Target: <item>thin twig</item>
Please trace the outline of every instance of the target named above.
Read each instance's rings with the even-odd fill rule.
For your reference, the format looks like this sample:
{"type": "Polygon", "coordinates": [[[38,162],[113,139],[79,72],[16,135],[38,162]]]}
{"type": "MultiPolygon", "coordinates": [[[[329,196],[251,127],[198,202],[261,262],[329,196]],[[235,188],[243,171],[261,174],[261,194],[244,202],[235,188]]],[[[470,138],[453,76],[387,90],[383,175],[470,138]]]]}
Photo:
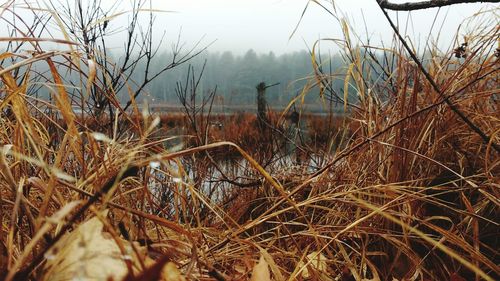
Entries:
{"type": "Polygon", "coordinates": [[[500,152],[500,146],[492,140],[491,142],[491,137],[485,133],[476,125],[454,104],[450,101],[450,97],[445,95],[444,91],[442,91],[429,73],[424,67],[421,62],[417,57],[399,31],[391,19],[381,3],[381,1],[377,1],[378,4],[395,33],[409,54],[420,70],[424,75],[434,90],[439,95],[455,114],[456,114],[475,132],[481,137],[486,145],[490,145],[498,152],[500,152]]]}

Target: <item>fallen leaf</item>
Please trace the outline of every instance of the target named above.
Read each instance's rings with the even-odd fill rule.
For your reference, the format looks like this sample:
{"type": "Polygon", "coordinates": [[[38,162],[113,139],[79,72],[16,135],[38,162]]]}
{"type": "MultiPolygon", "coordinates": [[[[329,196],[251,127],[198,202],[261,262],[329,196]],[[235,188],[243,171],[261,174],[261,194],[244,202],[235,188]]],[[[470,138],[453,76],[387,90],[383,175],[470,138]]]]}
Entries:
{"type": "Polygon", "coordinates": [[[65,280],[93,280],[98,281],[121,280],[129,273],[124,259],[132,258],[122,254],[114,239],[108,235],[106,238],[103,234],[103,223],[96,217],[95,217],[78,226],[73,232],[66,235],[48,251],[45,255],[47,261],[44,267],[43,276],[42,280],[60,281],[65,280]]]}
{"type": "Polygon", "coordinates": [[[174,263],[170,262],[169,262],[163,267],[162,272],[162,280],[165,281],[185,281],[185,279],[181,274],[181,273],[174,263]]]}
{"type": "Polygon", "coordinates": [[[253,268],[252,276],[250,280],[251,281],[271,281],[269,267],[267,262],[265,261],[264,256],[261,255],[261,256],[257,265],[253,268]]]}

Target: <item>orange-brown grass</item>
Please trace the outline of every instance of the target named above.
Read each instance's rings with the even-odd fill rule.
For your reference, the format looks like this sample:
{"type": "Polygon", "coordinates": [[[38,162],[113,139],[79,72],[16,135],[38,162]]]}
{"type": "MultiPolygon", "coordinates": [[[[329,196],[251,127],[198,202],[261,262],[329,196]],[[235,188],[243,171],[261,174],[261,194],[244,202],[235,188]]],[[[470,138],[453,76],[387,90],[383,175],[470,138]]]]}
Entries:
{"type": "Polygon", "coordinates": [[[336,116],[310,115],[303,116],[307,123],[307,134],[310,136],[309,145],[316,150],[321,149],[328,151],[339,146],[344,141],[352,136],[359,128],[359,124],[356,122],[352,122],[349,116],[336,116]]]}
{"type": "MultiPolygon", "coordinates": [[[[267,166],[251,155],[265,154],[263,140],[278,139],[276,131],[259,128],[253,115],[217,116],[213,119],[224,123],[219,132],[213,128],[208,138],[203,130],[187,130],[194,141],[188,149],[165,144],[171,139],[158,134],[159,127],[191,126],[183,116],[160,117],[121,114],[119,122],[94,124],[99,132],[88,126],[72,111],[69,86],[52,62],[55,57],[82,74],[82,85],[86,84],[86,68],[74,65],[75,57],[82,66],[89,62],[76,56],[83,46],[70,53],[46,52],[33,56],[18,56],[3,52],[3,58],[15,57],[16,68],[39,61],[48,64],[50,71],[43,82],[54,90],[52,107],[59,112],[56,116],[42,116],[25,91],[31,80],[6,64],[1,67],[0,111],[0,275],[7,280],[37,280],[44,276],[44,265],[55,252],[49,250],[61,237],[92,217],[100,217],[111,237],[143,243],[149,258],[160,261],[171,260],[188,279],[211,280],[247,280],[260,255],[269,263],[273,280],[483,280],[498,280],[499,180],[500,159],[493,145],[499,143],[498,77],[498,27],[485,22],[482,28],[474,27],[468,37],[470,52],[467,58],[455,59],[452,50],[442,53],[434,49],[425,67],[440,89],[465,116],[492,140],[488,144],[448,106],[416,66],[397,45],[386,51],[396,60],[386,79],[368,79],[370,72],[365,66],[378,64],[375,59],[349,43],[349,30],[345,24],[344,56],[349,64],[346,80],[358,89],[358,101],[349,118],[352,122],[337,148],[323,150],[315,167],[276,160],[267,166]],[[209,154],[218,148],[239,155],[241,160],[223,163],[209,154]],[[307,260],[307,255],[321,256],[325,266],[307,260]],[[110,209],[108,216],[97,215],[101,209],[110,209]],[[132,124],[120,131],[120,124],[132,124]]],[[[332,127],[324,126],[317,116],[307,119],[315,139],[327,142],[339,134],[340,119],[334,119],[332,127]]],[[[333,78],[319,71],[313,58],[316,76],[310,81],[317,86],[329,84],[333,78]]],[[[129,281],[159,270],[143,267],[143,259],[138,274],[131,270],[129,281]]],[[[212,122],[200,117],[200,129],[212,122]]],[[[278,124],[279,114],[271,114],[271,123],[278,124]]],[[[96,80],[95,92],[104,87],[96,80]]]]}
{"type": "MultiPolygon", "coordinates": [[[[283,119],[280,112],[269,112],[270,122],[268,125],[261,126],[257,118],[256,114],[249,113],[215,114],[205,118],[197,117],[197,123],[204,124],[209,123],[207,130],[208,142],[229,141],[235,143],[245,150],[251,153],[255,153],[267,146],[274,146],[273,139],[269,137],[269,132],[277,138],[281,137],[282,141],[290,141],[291,136],[287,136],[287,130],[293,130],[295,126],[287,115],[283,119]]],[[[315,152],[326,149],[332,145],[336,146],[340,144],[342,138],[348,138],[359,126],[354,122],[350,122],[349,117],[342,117],[312,114],[303,114],[301,118],[300,125],[304,139],[305,144],[315,152]]],[[[196,133],[190,125],[187,118],[183,114],[177,113],[170,114],[166,113],[158,113],[160,117],[161,122],[159,126],[161,132],[155,135],[168,134],[169,129],[179,129],[183,134],[191,136],[186,143],[187,146],[194,146],[198,144],[195,137],[196,133]]],[[[241,157],[233,151],[225,149],[225,154],[220,155],[221,157],[232,156],[241,157]]],[[[141,123],[142,116],[137,118],[131,118],[141,123]]],[[[173,135],[163,135],[163,137],[171,136],[173,135]]]]}

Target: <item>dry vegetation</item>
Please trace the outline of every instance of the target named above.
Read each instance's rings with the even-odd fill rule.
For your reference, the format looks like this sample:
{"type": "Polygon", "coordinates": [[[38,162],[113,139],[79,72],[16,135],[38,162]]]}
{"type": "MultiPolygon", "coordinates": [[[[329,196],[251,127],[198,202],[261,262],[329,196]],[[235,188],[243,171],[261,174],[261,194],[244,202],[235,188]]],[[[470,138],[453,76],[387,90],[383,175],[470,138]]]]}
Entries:
{"type": "MultiPolygon", "coordinates": [[[[461,36],[447,53],[433,49],[424,57],[427,78],[398,42],[379,57],[373,49],[353,46],[345,27],[344,54],[349,70],[342,79],[358,90],[358,100],[349,117],[334,118],[331,128],[313,117],[307,121],[319,140],[297,145],[300,161],[286,159],[284,149],[276,149],[283,140],[276,129],[258,127],[254,116],[217,117],[191,122],[185,117],[160,118],[143,113],[133,101],[134,115],[126,114],[114,101],[116,117],[112,123],[106,114],[82,118],[70,107],[86,97],[86,91],[104,91],[101,75],[104,66],[86,55],[85,47],[61,40],[73,48],[68,51],[44,51],[37,38],[28,34],[21,40],[36,51],[28,53],[14,47],[1,54],[0,129],[0,275],[3,280],[62,280],[91,277],[106,281],[110,273],[115,280],[155,280],[197,279],[205,280],[499,280],[499,168],[499,48],[498,9],[481,14],[482,21],[465,23],[469,31],[463,52],[454,48],[465,42],[461,36]],[[161,130],[193,125],[187,148],[172,144],[173,136],[163,140],[161,130]],[[26,92],[32,82],[51,89],[52,102],[38,100],[26,92]],[[487,142],[449,107],[445,99],[491,140],[487,142]],[[80,86],[66,84],[64,76],[70,70],[81,74],[80,86]],[[48,64],[50,73],[39,73],[31,66],[37,63],[48,64]],[[225,124],[221,132],[209,125],[217,118],[225,124]],[[74,97],[73,87],[81,87],[81,97],[74,97]],[[223,118],[242,118],[235,123],[223,118]],[[341,124],[350,129],[337,130],[341,124]]],[[[324,87],[339,76],[324,74],[317,63],[309,87],[324,87]]],[[[283,124],[283,117],[277,113],[272,124],[283,124]]]]}

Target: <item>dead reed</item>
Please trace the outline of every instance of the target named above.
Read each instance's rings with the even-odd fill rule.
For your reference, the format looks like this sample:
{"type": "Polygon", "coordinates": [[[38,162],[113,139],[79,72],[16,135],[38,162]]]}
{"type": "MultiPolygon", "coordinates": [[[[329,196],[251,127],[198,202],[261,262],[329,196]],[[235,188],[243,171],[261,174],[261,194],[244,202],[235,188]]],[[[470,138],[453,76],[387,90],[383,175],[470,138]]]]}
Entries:
{"type": "MultiPolygon", "coordinates": [[[[158,138],[159,127],[191,126],[182,116],[165,120],[141,112],[130,92],[133,114],[129,114],[117,103],[102,77],[112,62],[97,62],[87,55],[88,47],[70,37],[58,42],[72,47],[67,51],[44,51],[37,36],[13,38],[33,46],[33,53],[14,47],[1,54],[0,127],[0,276],[2,280],[28,280],[88,277],[95,273],[84,264],[105,265],[116,269],[114,277],[129,280],[154,279],[183,278],[205,280],[256,280],[257,276],[286,280],[499,280],[499,156],[494,147],[499,141],[498,81],[499,77],[498,25],[484,20],[467,35],[467,57],[456,58],[454,48],[444,52],[434,49],[427,53],[423,64],[433,83],[396,42],[394,47],[378,52],[373,46],[357,47],[349,41],[350,30],[344,25],[343,56],[347,65],[345,83],[357,91],[356,101],[349,101],[347,93],[340,98],[354,105],[349,116],[334,120],[335,125],[325,130],[324,122],[314,118],[308,120],[316,138],[312,144],[297,145],[317,161],[315,168],[265,153],[261,157],[253,150],[265,150],[263,131],[255,126],[255,116],[230,116],[242,120],[226,123],[220,131],[210,126],[213,120],[198,120],[201,127],[187,135],[196,140],[187,148],[170,144],[174,137],[158,138]],[[81,117],[73,108],[87,97],[98,94],[105,99],[113,115],[100,112],[81,117]],[[30,95],[28,89],[39,83],[50,90],[51,101],[41,101],[30,95]],[[450,103],[491,139],[488,144],[451,108],[450,103]],[[240,156],[238,160],[225,162],[212,153],[217,149],[240,156]],[[72,86],[64,75],[70,70],[79,73],[79,86],[72,86]],[[31,67],[36,63],[45,64],[50,70],[42,75],[31,67]],[[67,269],[62,260],[74,258],[77,268],[67,269]],[[111,255],[96,253],[95,241],[111,255]],[[349,127],[338,130],[343,119],[349,119],[349,127]],[[326,144],[320,150],[311,147],[320,140],[326,144]]],[[[313,51],[315,74],[310,85],[323,88],[338,76],[322,73],[313,51]]],[[[276,141],[276,131],[265,131],[276,141]]],[[[125,78],[118,83],[133,83],[125,78]]],[[[222,116],[216,122],[228,122],[222,116]]]]}

